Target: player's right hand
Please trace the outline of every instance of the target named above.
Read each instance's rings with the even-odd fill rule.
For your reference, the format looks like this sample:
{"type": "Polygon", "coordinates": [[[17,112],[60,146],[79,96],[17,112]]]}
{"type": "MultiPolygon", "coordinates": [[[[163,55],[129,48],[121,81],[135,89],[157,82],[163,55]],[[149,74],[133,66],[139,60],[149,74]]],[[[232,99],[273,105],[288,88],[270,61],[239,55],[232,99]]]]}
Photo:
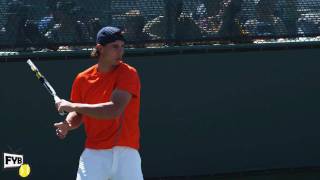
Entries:
{"type": "Polygon", "coordinates": [[[70,128],[69,124],[65,121],[57,123],[54,124],[54,125],[56,128],[56,134],[60,139],[64,139],[67,135],[69,130],[70,130],[70,128]]]}

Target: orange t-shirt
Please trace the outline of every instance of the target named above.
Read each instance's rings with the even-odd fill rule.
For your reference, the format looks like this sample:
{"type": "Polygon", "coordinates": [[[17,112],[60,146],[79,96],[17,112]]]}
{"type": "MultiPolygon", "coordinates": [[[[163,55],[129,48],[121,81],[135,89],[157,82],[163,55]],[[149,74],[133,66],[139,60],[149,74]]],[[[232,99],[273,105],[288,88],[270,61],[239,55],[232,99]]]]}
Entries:
{"type": "Polygon", "coordinates": [[[140,144],[139,143],[140,135],[139,122],[140,100],[140,80],[136,69],[123,62],[121,62],[116,68],[109,72],[105,73],[98,72],[97,67],[97,64],[78,74],[73,83],[71,95],[71,101],[77,103],[93,104],[109,102],[113,91],[113,90],[118,89],[124,90],[132,94],[132,97],[124,112],[119,118],[113,119],[100,120],[84,115],[81,117],[84,124],[86,133],[86,140],[85,147],[95,149],[109,149],[115,146],[127,146],[132,148],[139,149],[140,144]]]}

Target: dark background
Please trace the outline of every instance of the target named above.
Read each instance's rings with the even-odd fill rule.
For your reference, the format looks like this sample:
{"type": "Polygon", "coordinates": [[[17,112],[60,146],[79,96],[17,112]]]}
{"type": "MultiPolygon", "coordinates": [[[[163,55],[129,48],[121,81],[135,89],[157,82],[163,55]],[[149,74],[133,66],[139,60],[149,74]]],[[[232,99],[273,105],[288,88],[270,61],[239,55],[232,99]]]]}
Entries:
{"type": "MultiPolygon", "coordinates": [[[[226,173],[265,169],[306,167],[307,166],[320,166],[319,124],[319,82],[320,74],[319,49],[296,50],[189,54],[159,56],[142,56],[125,58],[127,62],[138,69],[142,83],[141,116],[141,151],[143,170],[145,177],[202,175],[218,173],[226,173]]],[[[26,63],[22,62],[0,62],[0,151],[10,153],[12,148],[17,154],[23,154],[25,163],[29,163],[31,167],[31,175],[26,179],[75,179],[79,157],[83,149],[85,135],[82,129],[71,132],[65,140],[61,141],[55,135],[53,123],[63,120],[56,112],[52,99],[35,78],[26,63]]],[[[76,74],[94,63],[91,59],[70,59],[58,61],[34,61],[62,98],[68,98],[72,82],[76,74]]],[[[0,179],[19,179],[18,169],[0,171],[0,179]]]]}

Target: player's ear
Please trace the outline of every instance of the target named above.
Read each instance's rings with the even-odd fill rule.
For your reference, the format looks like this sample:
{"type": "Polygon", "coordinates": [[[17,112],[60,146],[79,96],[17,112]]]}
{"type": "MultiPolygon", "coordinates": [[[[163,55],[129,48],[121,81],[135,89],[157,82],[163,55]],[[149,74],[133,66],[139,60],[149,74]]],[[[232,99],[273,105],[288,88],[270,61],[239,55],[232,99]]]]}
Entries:
{"type": "Polygon", "coordinates": [[[99,44],[98,45],[97,43],[96,48],[100,53],[102,51],[103,47],[103,45],[99,44]]]}

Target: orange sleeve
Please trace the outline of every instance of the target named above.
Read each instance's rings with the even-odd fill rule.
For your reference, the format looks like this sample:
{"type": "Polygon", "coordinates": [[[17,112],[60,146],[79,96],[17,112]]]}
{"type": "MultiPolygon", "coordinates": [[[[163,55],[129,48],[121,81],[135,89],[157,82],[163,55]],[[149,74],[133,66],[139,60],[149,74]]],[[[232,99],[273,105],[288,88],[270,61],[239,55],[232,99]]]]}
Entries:
{"type": "Polygon", "coordinates": [[[81,99],[81,94],[80,89],[81,91],[80,84],[80,79],[79,74],[75,79],[72,86],[71,95],[70,100],[71,98],[71,102],[77,103],[81,103],[82,102],[81,99]]]}
{"type": "Polygon", "coordinates": [[[118,77],[116,83],[116,88],[119,89],[126,91],[130,93],[134,96],[139,96],[140,92],[140,80],[137,71],[133,69],[128,70],[127,68],[126,70],[121,72],[118,77]]]}

